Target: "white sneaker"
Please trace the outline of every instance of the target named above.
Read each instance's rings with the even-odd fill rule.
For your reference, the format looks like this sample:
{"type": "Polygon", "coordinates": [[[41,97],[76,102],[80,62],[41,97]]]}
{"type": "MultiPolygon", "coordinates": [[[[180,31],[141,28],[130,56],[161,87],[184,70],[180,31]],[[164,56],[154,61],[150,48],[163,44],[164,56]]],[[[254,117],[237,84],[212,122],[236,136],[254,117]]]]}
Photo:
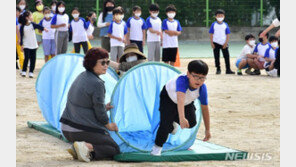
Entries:
{"type": "Polygon", "coordinates": [[[173,135],[175,135],[177,133],[178,129],[178,124],[175,122],[173,122],[173,126],[174,128],[172,132],[170,133],[173,135]]]}
{"type": "Polygon", "coordinates": [[[77,154],[78,160],[85,162],[90,162],[90,152],[84,141],[80,142],[76,142],[78,141],[74,142],[74,147],[77,154]]]}
{"type": "Polygon", "coordinates": [[[273,70],[267,72],[268,75],[272,77],[277,77],[277,69],[273,69],[273,70]]]}
{"type": "Polygon", "coordinates": [[[34,76],[32,72],[29,73],[29,78],[33,78],[34,76]]]}
{"type": "Polygon", "coordinates": [[[162,147],[160,147],[156,145],[154,145],[151,152],[151,155],[157,156],[161,156],[162,147]]]}
{"type": "Polygon", "coordinates": [[[26,72],[21,72],[21,76],[23,77],[26,77],[26,72]]]}

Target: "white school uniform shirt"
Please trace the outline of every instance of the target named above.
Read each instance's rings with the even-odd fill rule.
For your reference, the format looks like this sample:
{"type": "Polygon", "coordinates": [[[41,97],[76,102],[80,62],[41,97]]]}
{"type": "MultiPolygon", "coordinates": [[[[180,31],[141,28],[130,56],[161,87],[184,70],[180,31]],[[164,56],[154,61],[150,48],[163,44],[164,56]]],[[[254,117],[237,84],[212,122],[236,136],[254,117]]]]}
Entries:
{"type": "MultiPolygon", "coordinates": [[[[255,48],[254,51],[254,53],[258,53],[259,56],[264,56],[267,49],[271,47],[270,43],[267,43],[263,45],[262,43],[258,43],[255,48]]],[[[265,61],[265,59],[264,58],[260,58],[259,61],[265,61]]]]}
{"type": "Polygon", "coordinates": [[[86,32],[88,36],[93,35],[94,29],[93,23],[92,25],[90,21],[88,21],[87,24],[88,26],[88,30],[87,28],[86,32]]]}
{"type": "Polygon", "coordinates": [[[38,45],[35,32],[34,28],[32,24],[28,25],[24,25],[24,30],[23,43],[23,47],[29,49],[34,49],[38,48],[38,45]]]}
{"type": "MultiPolygon", "coordinates": [[[[126,35],[128,31],[127,26],[125,22],[125,21],[122,20],[120,23],[116,23],[115,21],[112,21],[109,27],[108,33],[114,35],[112,36],[118,37],[124,39],[124,35],[126,35]]],[[[115,40],[117,39],[110,38],[110,45],[111,47],[116,46],[120,46],[124,47],[125,46],[123,42],[121,41],[115,40]]]]}
{"type": "Polygon", "coordinates": [[[247,59],[247,55],[250,54],[252,54],[255,48],[256,47],[252,47],[247,44],[243,47],[243,48],[240,55],[237,57],[237,60],[242,59],[247,59]]]}
{"type": "Polygon", "coordinates": [[[189,80],[186,74],[180,74],[167,82],[165,86],[168,95],[173,102],[177,104],[177,92],[179,91],[185,93],[185,99],[184,104],[185,106],[191,103],[197,99],[199,99],[202,105],[208,105],[207,92],[207,88],[205,84],[204,84],[200,87],[196,89],[191,90],[189,87],[189,80]]]}
{"type": "Polygon", "coordinates": [[[230,34],[230,30],[228,24],[226,22],[222,22],[221,24],[216,21],[211,25],[209,32],[211,34],[213,34],[213,42],[218,43],[216,44],[224,45],[226,41],[226,38],[227,34],[230,34]]]}
{"type": "Polygon", "coordinates": [[[66,13],[62,15],[60,14],[55,14],[53,18],[52,19],[51,25],[55,25],[66,24],[66,26],[57,28],[56,30],[59,31],[68,31],[69,19],[69,17],[66,13]]]}
{"type": "Polygon", "coordinates": [[[127,27],[130,28],[130,40],[141,41],[143,41],[143,30],[147,29],[146,28],[146,24],[144,19],[140,17],[141,18],[137,19],[134,17],[130,17],[127,22],[127,27]]]}
{"type": "Polygon", "coordinates": [[[166,48],[177,48],[178,46],[178,36],[169,36],[166,32],[165,34],[165,30],[180,31],[182,31],[182,28],[179,21],[174,19],[173,21],[168,21],[170,20],[167,19],[163,20],[162,26],[163,34],[163,46],[161,47],[166,48]]]}
{"type": "Polygon", "coordinates": [[[73,43],[85,42],[88,41],[86,30],[88,29],[88,26],[83,18],[79,18],[78,21],[76,21],[73,19],[70,24],[70,30],[73,34],[72,39],[73,43]]]}
{"type": "Polygon", "coordinates": [[[162,24],[161,19],[159,17],[153,18],[150,16],[146,19],[147,33],[147,42],[156,42],[161,41],[160,35],[157,35],[156,33],[152,33],[147,29],[152,28],[154,30],[161,32],[162,24]]]}
{"type": "Polygon", "coordinates": [[[48,32],[44,31],[42,33],[42,39],[54,39],[55,37],[55,31],[57,31],[53,28],[51,28],[51,24],[52,18],[51,18],[47,21],[45,18],[41,20],[39,24],[40,25],[48,29],[48,32]]]}

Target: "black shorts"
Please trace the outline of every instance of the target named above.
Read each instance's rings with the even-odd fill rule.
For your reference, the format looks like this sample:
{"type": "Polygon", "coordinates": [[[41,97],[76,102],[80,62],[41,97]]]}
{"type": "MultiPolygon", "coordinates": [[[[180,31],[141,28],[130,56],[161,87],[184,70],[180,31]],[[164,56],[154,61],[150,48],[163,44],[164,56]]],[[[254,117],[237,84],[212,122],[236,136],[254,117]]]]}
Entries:
{"type": "Polygon", "coordinates": [[[170,61],[171,62],[176,62],[177,49],[179,48],[163,48],[162,55],[162,61],[166,62],[170,61]]]}

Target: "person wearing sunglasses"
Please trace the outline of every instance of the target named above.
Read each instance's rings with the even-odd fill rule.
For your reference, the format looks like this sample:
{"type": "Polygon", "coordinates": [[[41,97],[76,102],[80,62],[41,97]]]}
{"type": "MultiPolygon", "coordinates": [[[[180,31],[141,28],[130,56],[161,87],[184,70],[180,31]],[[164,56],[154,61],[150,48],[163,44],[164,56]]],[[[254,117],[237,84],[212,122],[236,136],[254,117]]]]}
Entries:
{"type": "Polygon", "coordinates": [[[105,91],[106,93],[104,82],[99,76],[106,73],[110,62],[108,53],[105,49],[94,47],[87,52],[84,58],[83,65],[86,70],[79,75],[72,84],[68,93],[68,97],[65,109],[60,120],[62,133],[70,142],[75,143],[67,151],[76,159],[86,162],[90,162],[91,160],[112,159],[115,155],[120,153],[119,147],[111,137],[108,131],[118,131],[118,126],[114,123],[109,123],[109,119],[107,115],[107,111],[114,107],[109,104],[105,105],[105,91]]]}
{"type": "Polygon", "coordinates": [[[178,123],[182,129],[187,128],[192,128],[196,126],[197,122],[195,113],[196,109],[194,103],[197,98],[200,101],[204,124],[205,124],[205,136],[203,140],[207,141],[211,138],[210,129],[210,119],[208,105],[207,92],[207,88],[204,83],[206,79],[208,72],[208,65],[201,60],[192,60],[188,65],[188,69],[187,74],[182,74],[172,79],[166,83],[161,92],[160,97],[160,104],[159,108],[160,114],[160,123],[159,128],[156,135],[155,144],[152,149],[151,154],[155,156],[160,156],[161,154],[163,144],[165,143],[170,133],[173,135],[177,133],[178,127],[178,123]]]}

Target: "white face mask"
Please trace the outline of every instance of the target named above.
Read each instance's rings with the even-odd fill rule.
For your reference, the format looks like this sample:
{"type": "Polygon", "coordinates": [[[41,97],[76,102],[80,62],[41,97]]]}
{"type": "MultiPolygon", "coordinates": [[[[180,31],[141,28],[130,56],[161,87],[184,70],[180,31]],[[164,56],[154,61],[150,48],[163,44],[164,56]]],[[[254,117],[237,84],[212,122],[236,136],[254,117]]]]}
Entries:
{"type": "Polygon", "coordinates": [[[72,14],[73,18],[78,18],[79,16],[79,14],[72,14]]]}
{"type": "Polygon", "coordinates": [[[124,17],[124,15],[116,15],[115,18],[116,20],[120,20],[121,21],[124,17]]]}
{"type": "Polygon", "coordinates": [[[45,16],[44,14],[45,18],[49,18],[50,16],[50,14],[45,14],[45,16]]]}
{"type": "Polygon", "coordinates": [[[250,40],[249,43],[251,46],[255,46],[255,40],[250,40]]]}
{"type": "Polygon", "coordinates": [[[65,8],[63,7],[59,7],[58,10],[59,12],[63,13],[65,10],[65,8]]]}
{"type": "Polygon", "coordinates": [[[278,42],[273,42],[272,41],[271,46],[276,48],[277,46],[278,48],[278,42]]]}
{"type": "Polygon", "coordinates": [[[175,17],[176,13],[169,13],[167,14],[168,18],[173,19],[175,17]]]}
{"type": "Polygon", "coordinates": [[[222,22],[224,19],[224,17],[221,17],[216,19],[220,22],[222,22]]]}
{"type": "Polygon", "coordinates": [[[22,10],[24,10],[26,6],[24,5],[19,5],[19,8],[22,10]]]}
{"type": "Polygon", "coordinates": [[[54,11],[55,13],[56,9],[56,6],[52,6],[51,8],[53,12],[54,11]]]}
{"type": "Polygon", "coordinates": [[[137,56],[136,55],[134,56],[130,56],[127,58],[126,59],[127,62],[130,62],[137,61],[137,56]]]}
{"type": "Polygon", "coordinates": [[[141,13],[135,13],[135,16],[140,17],[141,15],[141,13]]]}
{"type": "Polygon", "coordinates": [[[159,13],[153,13],[151,14],[153,17],[157,17],[159,13]]]}

